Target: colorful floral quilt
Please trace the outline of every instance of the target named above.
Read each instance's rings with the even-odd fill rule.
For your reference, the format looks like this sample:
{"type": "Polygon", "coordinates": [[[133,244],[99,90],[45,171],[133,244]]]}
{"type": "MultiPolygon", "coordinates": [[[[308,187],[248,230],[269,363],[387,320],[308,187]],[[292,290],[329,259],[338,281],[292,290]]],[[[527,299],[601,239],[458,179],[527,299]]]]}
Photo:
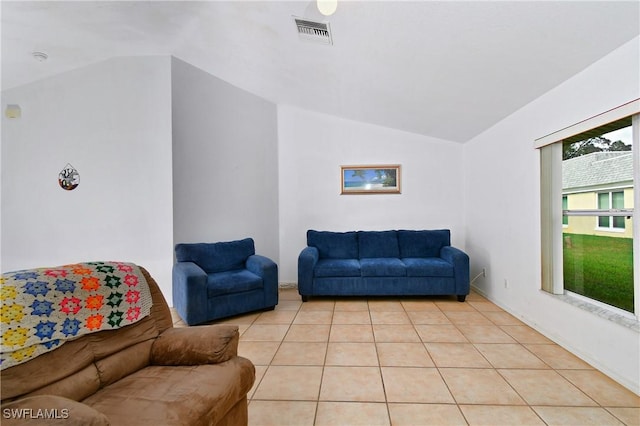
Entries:
{"type": "Polygon", "coordinates": [[[149,314],[152,303],[149,287],[139,267],[131,263],[115,262],[89,262],[50,268],[41,268],[4,273],[0,279],[0,343],[1,347],[0,370],[28,361],[39,355],[55,349],[67,341],[98,331],[116,329],[136,322],[149,314]]]}

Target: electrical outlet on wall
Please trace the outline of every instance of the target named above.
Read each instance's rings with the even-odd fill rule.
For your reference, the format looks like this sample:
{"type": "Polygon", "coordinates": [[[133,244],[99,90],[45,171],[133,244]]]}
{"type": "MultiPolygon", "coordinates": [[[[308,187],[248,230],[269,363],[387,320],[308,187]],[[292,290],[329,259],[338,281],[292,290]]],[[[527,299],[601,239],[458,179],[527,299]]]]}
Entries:
{"type": "Polygon", "coordinates": [[[507,278],[505,278],[504,281],[504,288],[509,288],[509,283],[507,278]]]}

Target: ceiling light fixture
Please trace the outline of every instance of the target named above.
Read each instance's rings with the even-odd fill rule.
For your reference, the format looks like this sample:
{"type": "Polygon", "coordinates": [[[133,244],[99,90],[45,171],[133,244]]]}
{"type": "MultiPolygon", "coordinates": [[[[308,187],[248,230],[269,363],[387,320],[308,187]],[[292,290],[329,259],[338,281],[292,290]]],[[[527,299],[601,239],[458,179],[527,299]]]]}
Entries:
{"type": "Polygon", "coordinates": [[[32,55],[37,61],[41,62],[45,62],[48,58],[48,56],[47,54],[42,52],[34,51],[33,53],[32,51],[32,55]]]}
{"type": "Polygon", "coordinates": [[[337,7],[337,1],[339,0],[317,0],[317,7],[318,9],[323,15],[328,16],[332,15],[336,11],[337,7]]]}

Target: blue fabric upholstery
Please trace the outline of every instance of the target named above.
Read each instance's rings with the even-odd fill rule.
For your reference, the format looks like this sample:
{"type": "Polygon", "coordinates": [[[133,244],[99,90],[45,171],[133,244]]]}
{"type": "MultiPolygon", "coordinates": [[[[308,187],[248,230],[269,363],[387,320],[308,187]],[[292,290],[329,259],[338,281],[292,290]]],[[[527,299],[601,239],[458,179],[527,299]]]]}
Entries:
{"type": "Polygon", "coordinates": [[[407,230],[400,230],[398,233],[398,240],[400,248],[400,257],[405,258],[439,257],[441,248],[445,246],[450,246],[450,230],[423,230],[419,231],[407,230]]]}
{"type": "Polygon", "coordinates": [[[438,257],[430,257],[428,258],[403,258],[402,261],[406,267],[407,276],[422,277],[454,277],[454,265],[438,257]]]}
{"type": "Polygon", "coordinates": [[[177,244],[175,249],[177,262],[193,262],[200,266],[207,274],[232,270],[243,269],[247,258],[255,253],[253,238],[246,238],[242,240],[225,242],[209,243],[177,244]]]}
{"type": "Polygon", "coordinates": [[[359,252],[360,259],[369,258],[399,258],[400,254],[397,235],[396,231],[363,231],[358,232],[359,252]]]}
{"type": "Polygon", "coordinates": [[[358,236],[356,232],[333,232],[308,230],[307,234],[307,245],[317,247],[320,258],[347,259],[351,259],[358,258],[358,236]]]}
{"type": "Polygon", "coordinates": [[[469,259],[466,253],[450,245],[450,230],[436,230],[365,231],[345,232],[307,231],[307,245],[298,256],[298,290],[304,301],[310,296],[385,295],[456,295],[461,302],[470,291],[469,274],[469,259]]]}
{"type": "Polygon", "coordinates": [[[461,250],[451,246],[444,246],[441,250],[441,255],[442,259],[454,265],[455,276],[456,294],[468,294],[470,286],[469,282],[470,278],[469,265],[469,256],[461,250]]]}
{"type": "Polygon", "coordinates": [[[177,262],[173,267],[172,276],[173,304],[181,318],[189,325],[197,324],[257,310],[272,309],[278,304],[278,278],[277,265],[271,260],[255,253],[253,238],[246,238],[242,240],[212,243],[177,244],[175,249],[177,262]]]}
{"type": "Polygon", "coordinates": [[[360,260],[361,268],[363,277],[402,277],[407,276],[406,268],[403,262],[397,258],[366,258],[360,260]]]}
{"type": "Polygon", "coordinates": [[[361,275],[360,266],[360,262],[356,259],[320,259],[316,265],[314,273],[316,277],[358,277],[361,275]]]}
{"type": "Polygon", "coordinates": [[[241,270],[234,270],[209,274],[207,280],[207,294],[209,298],[224,294],[244,292],[262,288],[263,284],[262,278],[252,273],[245,269],[241,270]]]}

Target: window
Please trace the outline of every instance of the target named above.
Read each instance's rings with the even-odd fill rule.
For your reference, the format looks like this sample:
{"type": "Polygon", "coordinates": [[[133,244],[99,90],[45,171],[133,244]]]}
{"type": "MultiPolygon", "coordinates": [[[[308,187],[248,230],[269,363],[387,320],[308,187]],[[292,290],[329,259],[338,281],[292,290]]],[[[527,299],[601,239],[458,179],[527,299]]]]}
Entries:
{"type": "MultiPolygon", "coordinates": [[[[620,191],[612,192],[598,193],[598,209],[601,210],[624,209],[624,192],[620,191]]],[[[620,216],[598,216],[598,227],[606,230],[611,229],[625,229],[625,218],[620,216]]]]}
{"type": "Polygon", "coordinates": [[[535,141],[540,150],[541,172],[542,289],[555,294],[573,294],[617,309],[635,314],[640,319],[640,280],[635,272],[640,264],[640,230],[634,227],[634,205],[640,203],[640,195],[633,190],[638,179],[640,118],[640,99],[535,141]]]}

